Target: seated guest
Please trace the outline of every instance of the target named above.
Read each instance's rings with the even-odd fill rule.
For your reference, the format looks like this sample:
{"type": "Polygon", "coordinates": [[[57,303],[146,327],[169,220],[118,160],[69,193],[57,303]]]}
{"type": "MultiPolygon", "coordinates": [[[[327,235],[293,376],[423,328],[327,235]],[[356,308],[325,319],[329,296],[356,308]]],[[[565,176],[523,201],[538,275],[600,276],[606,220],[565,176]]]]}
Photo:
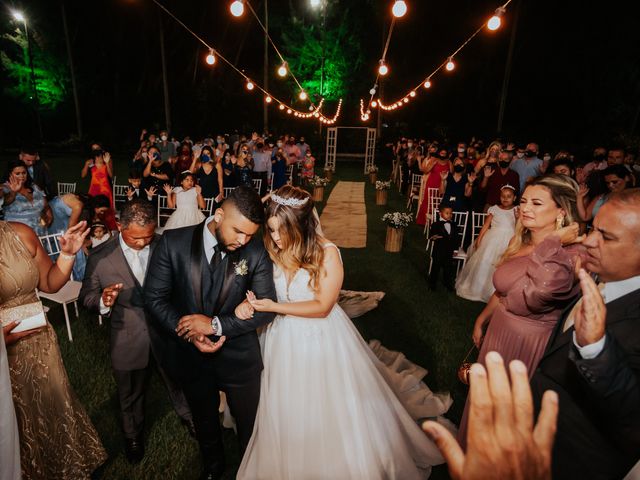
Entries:
{"type": "Polygon", "coordinates": [[[46,235],[48,226],[52,221],[51,211],[47,203],[44,192],[34,183],[28,174],[26,165],[20,160],[11,160],[4,178],[3,197],[4,220],[22,223],[28,226],[39,235],[46,235]]]}
{"type": "Polygon", "coordinates": [[[578,478],[601,479],[622,478],[640,458],[640,279],[640,189],[631,189],[611,195],[595,217],[592,231],[583,243],[589,253],[583,266],[605,283],[599,287],[582,271],[580,277],[583,299],[567,310],[558,323],[531,382],[535,402],[539,406],[543,390],[552,389],[558,393],[560,409],[553,459],[553,478],[578,478]],[[604,302],[600,296],[601,287],[604,302]]]}
{"type": "Polygon", "coordinates": [[[454,271],[453,258],[454,250],[460,245],[458,227],[452,220],[453,216],[453,209],[450,205],[442,203],[439,208],[439,220],[433,223],[430,229],[431,236],[429,240],[433,242],[431,257],[431,270],[429,276],[429,288],[435,291],[441,269],[443,272],[443,283],[449,292],[454,290],[454,279],[455,275],[454,271]]]}

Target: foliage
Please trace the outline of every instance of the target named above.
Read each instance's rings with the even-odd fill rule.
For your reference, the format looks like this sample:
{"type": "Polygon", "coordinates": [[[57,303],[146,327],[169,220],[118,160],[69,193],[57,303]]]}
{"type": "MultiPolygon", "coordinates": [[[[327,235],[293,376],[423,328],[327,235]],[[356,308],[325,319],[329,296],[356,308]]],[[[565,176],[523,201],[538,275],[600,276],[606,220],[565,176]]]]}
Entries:
{"type": "Polygon", "coordinates": [[[329,180],[326,178],[324,178],[317,176],[314,177],[309,179],[309,184],[314,187],[324,187],[329,184],[329,180]]]}
{"type": "Polygon", "coordinates": [[[378,190],[386,190],[390,188],[391,184],[391,182],[389,181],[376,181],[375,185],[375,189],[378,190]]]}
{"type": "Polygon", "coordinates": [[[406,228],[411,224],[413,217],[411,213],[399,212],[391,212],[383,214],[382,221],[385,222],[389,226],[395,228],[406,228]]]}
{"type": "MultiPolygon", "coordinates": [[[[8,79],[5,93],[26,103],[33,102],[33,89],[30,64],[26,38],[23,30],[17,29],[13,32],[2,35],[3,49],[0,53],[0,63],[4,76],[8,79]]],[[[53,110],[67,98],[69,81],[68,70],[64,62],[45,50],[32,38],[30,48],[33,58],[34,76],[40,109],[53,110]]]]}
{"type": "Polygon", "coordinates": [[[289,67],[300,81],[302,86],[312,99],[318,99],[323,97],[330,101],[335,101],[348,95],[355,72],[359,69],[363,62],[362,42],[360,41],[361,33],[354,26],[352,19],[353,15],[348,8],[328,8],[332,12],[336,13],[341,16],[323,27],[321,23],[304,24],[300,17],[293,16],[291,20],[291,27],[283,30],[283,44],[286,52],[285,58],[289,59],[289,67]],[[322,69],[324,57],[324,82],[322,78],[322,69]]]}

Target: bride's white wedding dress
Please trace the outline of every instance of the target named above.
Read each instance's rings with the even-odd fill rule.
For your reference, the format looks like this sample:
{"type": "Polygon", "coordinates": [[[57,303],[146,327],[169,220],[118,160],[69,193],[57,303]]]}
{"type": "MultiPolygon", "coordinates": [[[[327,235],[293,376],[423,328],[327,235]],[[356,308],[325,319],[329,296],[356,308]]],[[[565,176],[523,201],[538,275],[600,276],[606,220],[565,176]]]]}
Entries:
{"type": "MultiPolygon", "coordinates": [[[[261,384],[260,401],[253,434],[236,478],[253,480],[260,479],[280,480],[353,479],[372,480],[392,479],[405,480],[425,478],[430,474],[431,466],[445,462],[436,446],[422,431],[403,407],[380,373],[385,368],[367,345],[342,309],[336,304],[326,318],[306,318],[280,314],[263,332],[262,341],[264,369],[261,384]]],[[[298,270],[287,287],[286,275],[274,265],[274,279],[279,303],[313,300],[314,294],[309,285],[310,274],[304,269],[298,270]]]]}

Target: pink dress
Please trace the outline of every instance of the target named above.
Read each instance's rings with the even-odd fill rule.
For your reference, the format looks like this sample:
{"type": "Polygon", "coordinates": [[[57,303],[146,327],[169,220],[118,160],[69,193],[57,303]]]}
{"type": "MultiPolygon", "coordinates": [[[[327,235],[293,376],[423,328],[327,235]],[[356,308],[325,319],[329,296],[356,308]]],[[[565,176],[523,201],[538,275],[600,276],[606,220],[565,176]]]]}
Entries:
{"type": "Polygon", "coordinates": [[[428,213],[429,202],[428,193],[428,188],[439,188],[441,183],[441,178],[440,174],[445,171],[450,172],[450,166],[449,162],[443,165],[436,161],[434,166],[427,176],[426,185],[424,191],[423,199],[416,217],[416,223],[419,225],[425,225],[426,221],[426,216],[428,213]]]}
{"type": "MultiPolygon", "coordinates": [[[[519,359],[526,365],[530,376],[532,376],[544,352],[550,337],[563,311],[580,292],[580,285],[575,279],[574,271],[576,258],[584,251],[584,247],[577,244],[562,248],[559,237],[552,235],[539,244],[531,254],[512,258],[499,266],[494,273],[493,281],[500,302],[493,313],[478,356],[478,362],[484,364],[485,355],[491,351],[496,351],[501,355],[506,366],[511,360],[519,359]]],[[[464,446],[466,433],[468,401],[461,422],[458,438],[464,446]]]]}

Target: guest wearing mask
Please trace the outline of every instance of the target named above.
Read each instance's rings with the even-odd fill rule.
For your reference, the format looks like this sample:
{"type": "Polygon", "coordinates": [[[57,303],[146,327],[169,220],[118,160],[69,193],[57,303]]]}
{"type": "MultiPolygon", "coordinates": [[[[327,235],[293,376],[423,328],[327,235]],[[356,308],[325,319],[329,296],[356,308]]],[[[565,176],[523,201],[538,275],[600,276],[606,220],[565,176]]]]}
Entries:
{"type": "Polygon", "coordinates": [[[499,153],[497,168],[493,168],[491,165],[485,166],[483,173],[483,178],[480,184],[480,189],[486,192],[485,206],[484,209],[485,213],[491,207],[500,203],[500,198],[501,190],[504,186],[509,185],[515,187],[515,197],[518,198],[520,181],[518,173],[509,168],[513,158],[511,153],[505,151],[499,153]]]}
{"type": "Polygon", "coordinates": [[[538,145],[534,142],[527,144],[524,155],[520,156],[520,151],[519,151],[515,160],[511,163],[510,168],[518,173],[520,182],[519,185],[520,191],[523,191],[526,183],[531,179],[539,176],[545,172],[546,166],[541,159],[537,157],[538,153],[538,145]]]}

